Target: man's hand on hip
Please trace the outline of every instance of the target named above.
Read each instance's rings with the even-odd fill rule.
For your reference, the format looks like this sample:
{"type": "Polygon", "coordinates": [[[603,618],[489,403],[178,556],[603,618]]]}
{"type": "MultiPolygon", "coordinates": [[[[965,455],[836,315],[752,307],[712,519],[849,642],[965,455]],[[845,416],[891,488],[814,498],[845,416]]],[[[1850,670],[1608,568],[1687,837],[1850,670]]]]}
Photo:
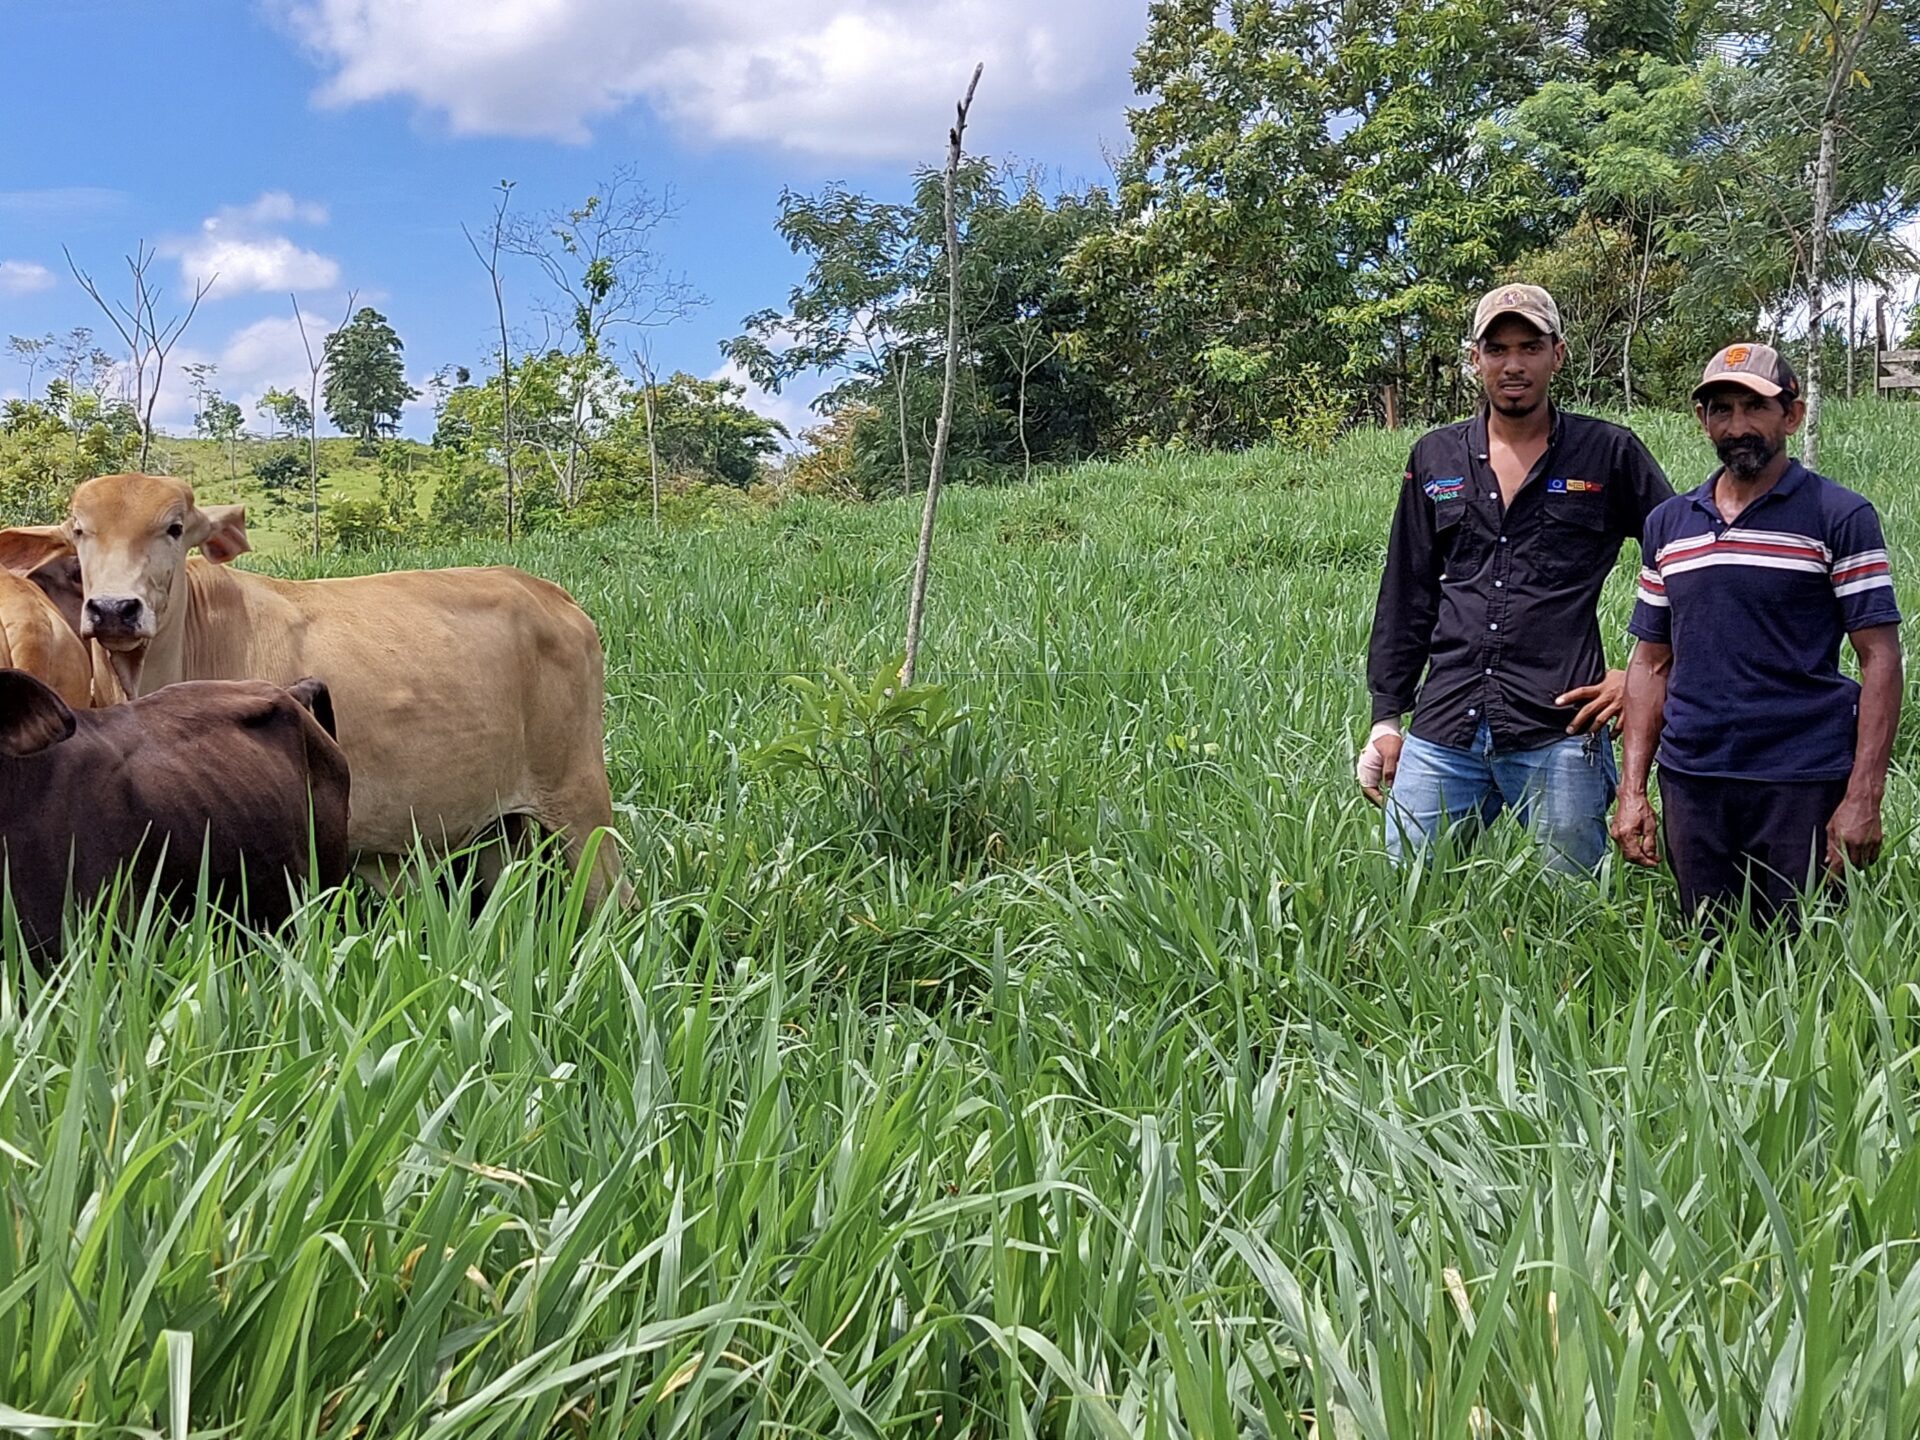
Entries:
{"type": "Polygon", "coordinates": [[[1622,791],[1610,829],[1613,837],[1627,862],[1644,867],[1656,867],[1660,862],[1657,815],[1644,793],[1634,795],[1622,791]]]}
{"type": "Polygon", "coordinates": [[[1626,671],[1609,669],[1601,682],[1577,688],[1558,696],[1555,702],[1560,707],[1577,706],[1581,707],[1568,727],[1568,734],[1577,736],[1596,730],[1615,721],[1623,712],[1626,689],[1626,671]]]}
{"type": "Polygon", "coordinates": [[[1356,778],[1367,798],[1377,806],[1385,806],[1385,792],[1393,783],[1403,745],[1403,740],[1397,722],[1383,721],[1375,725],[1356,762],[1356,778]]]}

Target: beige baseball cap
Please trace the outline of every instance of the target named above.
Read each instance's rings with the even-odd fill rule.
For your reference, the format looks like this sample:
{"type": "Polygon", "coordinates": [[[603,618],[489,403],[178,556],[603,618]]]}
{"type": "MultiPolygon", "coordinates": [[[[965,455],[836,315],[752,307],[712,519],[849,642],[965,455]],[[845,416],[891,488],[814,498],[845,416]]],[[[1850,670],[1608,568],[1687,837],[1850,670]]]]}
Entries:
{"type": "Polygon", "coordinates": [[[1800,381],[1793,369],[1774,347],[1755,342],[1740,342],[1726,347],[1715,354],[1706,367],[1701,381],[1692,392],[1697,402],[1707,389],[1718,384],[1738,385],[1770,399],[1783,395],[1796,399],[1800,391],[1800,381]]]}
{"type": "Polygon", "coordinates": [[[1477,343],[1498,319],[1512,314],[1533,325],[1544,334],[1558,336],[1562,333],[1561,319],[1556,303],[1548,291],[1540,286],[1525,284],[1511,284],[1498,287],[1484,295],[1477,305],[1470,338],[1477,343]]]}

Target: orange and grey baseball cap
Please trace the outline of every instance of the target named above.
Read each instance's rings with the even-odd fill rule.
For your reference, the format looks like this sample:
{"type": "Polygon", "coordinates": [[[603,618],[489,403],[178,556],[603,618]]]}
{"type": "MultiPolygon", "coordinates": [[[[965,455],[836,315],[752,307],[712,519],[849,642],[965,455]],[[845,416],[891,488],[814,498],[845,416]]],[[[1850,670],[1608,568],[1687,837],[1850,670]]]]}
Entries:
{"type": "Polygon", "coordinates": [[[1767,398],[1783,396],[1798,398],[1800,391],[1800,381],[1794,370],[1774,347],[1755,342],[1742,342],[1727,346],[1714,355],[1705,369],[1702,380],[1692,393],[1697,402],[1708,388],[1721,384],[1737,385],[1767,398]]]}
{"type": "Polygon", "coordinates": [[[1562,332],[1561,319],[1556,303],[1548,291],[1538,285],[1508,284],[1490,291],[1478,302],[1470,338],[1477,343],[1498,319],[1511,315],[1525,320],[1546,335],[1559,336],[1562,332]]]}

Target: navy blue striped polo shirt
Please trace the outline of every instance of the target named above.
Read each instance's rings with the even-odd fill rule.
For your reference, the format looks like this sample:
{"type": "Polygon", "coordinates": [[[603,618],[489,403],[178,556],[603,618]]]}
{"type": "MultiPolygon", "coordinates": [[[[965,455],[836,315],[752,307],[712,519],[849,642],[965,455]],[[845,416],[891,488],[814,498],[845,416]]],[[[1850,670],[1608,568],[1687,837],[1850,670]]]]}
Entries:
{"type": "Polygon", "coordinates": [[[1853,763],[1859,686],[1838,669],[1840,643],[1847,633],[1900,622],[1881,525],[1870,502],[1794,461],[1774,488],[1727,524],[1711,503],[1718,472],[1702,486],[1663,503],[1648,518],[1642,552],[1652,560],[1642,570],[1630,633],[1673,650],[1658,762],[1662,768],[1694,776],[1781,781],[1837,780],[1849,776],[1853,763]]]}

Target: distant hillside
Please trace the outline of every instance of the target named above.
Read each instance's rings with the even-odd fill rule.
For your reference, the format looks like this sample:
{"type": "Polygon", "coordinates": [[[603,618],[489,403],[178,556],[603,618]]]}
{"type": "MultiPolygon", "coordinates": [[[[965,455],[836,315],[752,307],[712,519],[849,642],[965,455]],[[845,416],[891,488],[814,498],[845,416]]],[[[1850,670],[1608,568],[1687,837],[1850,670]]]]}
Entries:
{"type": "MultiPolygon", "coordinates": [[[[257,552],[272,553],[298,550],[307,545],[311,533],[307,481],[307,450],[304,442],[252,439],[238,441],[230,458],[226,445],[212,440],[160,436],[155,439],[147,467],[153,472],[177,476],[192,484],[199,499],[213,503],[246,503],[250,536],[257,552]],[[256,466],[282,452],[297,454],[301,472],[292,487],[271,490],[253,473],[256,466]]],[[[358,453],[356,442],[348,438],[320,439],[320,501],[323,512],[331,500],[371,498],[379,489],[378,457],[358,453]]],[[[436,482],[430,447],[415,441],[401,441],[415,461],[418,478],[418,503],[423,514],[430,505],[436,482]]]]}

